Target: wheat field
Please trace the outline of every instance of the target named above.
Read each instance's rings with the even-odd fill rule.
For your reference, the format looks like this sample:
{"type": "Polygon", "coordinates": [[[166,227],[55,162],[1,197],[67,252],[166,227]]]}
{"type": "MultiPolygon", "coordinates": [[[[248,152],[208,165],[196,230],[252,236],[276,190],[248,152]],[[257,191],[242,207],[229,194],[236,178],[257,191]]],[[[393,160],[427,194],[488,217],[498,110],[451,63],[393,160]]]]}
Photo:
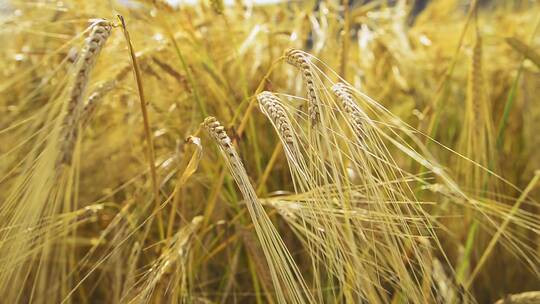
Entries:
{"type": "Polygon", "coordinates": [[[214,0],[192,1],[140,0],[122,1],[38,0],[2,0],[0,8],[0,303],[540,303],[540,2],[533,0],[440,0],[232,1],[214,0]]]}

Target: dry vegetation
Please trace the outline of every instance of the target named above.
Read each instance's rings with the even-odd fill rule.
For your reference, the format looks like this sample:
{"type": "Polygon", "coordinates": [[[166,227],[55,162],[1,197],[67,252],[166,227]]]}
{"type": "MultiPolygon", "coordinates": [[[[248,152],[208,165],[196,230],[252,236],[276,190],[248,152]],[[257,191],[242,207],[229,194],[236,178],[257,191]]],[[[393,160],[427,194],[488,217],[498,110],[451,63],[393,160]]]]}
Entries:
{"type": "Polygon", "coordinates": [[[532,0],[498,1],[437,0],[419,11],[418,1],[300,1],[256,6],[240,0],[229,6],[218,0],[175,6],[161,0],[113,1],[13,1],[2,2],[0,62],[0,291],[1,303],[495,303],[538,303],[540,296],[540,104],[540,4],[532,0]]]}

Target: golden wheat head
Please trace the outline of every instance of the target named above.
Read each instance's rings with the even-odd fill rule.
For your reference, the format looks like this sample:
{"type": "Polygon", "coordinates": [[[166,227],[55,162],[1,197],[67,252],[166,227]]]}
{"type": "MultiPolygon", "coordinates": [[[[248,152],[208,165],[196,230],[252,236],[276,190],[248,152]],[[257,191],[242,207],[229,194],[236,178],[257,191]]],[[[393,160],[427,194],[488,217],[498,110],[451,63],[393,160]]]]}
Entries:
{"type": "Polygon", "coordinates": [[[110,35],[112,28],[112,24],[106,20],[100,20],[95,23],[89,36],[86,40],[84,47],[77,63],[74,81],[70,93],[63,125],[64,129],[62,138],[60,164],[70,164],[72,159],[73,151],[77,137],[78,132],[77,130],[83,108],[83,100],[86,89],[88,85],[90,73],[94,66],[98,56],[110,35]]]}
{"type": "Polygon", "coordinates": [[[287,50],[284,55],[288,63],[294,66],[301,71],[304,82],[306,87],[308,99],[308,114],[310,118],[311,123],[315,125],[319,119],[319,99],[316,91],[315,80],[315,76],[311,66],[311,62],[308,56],[303,52],[299,50],[291,48],[287,50]]]}
{"type": "Polygon", "coordinates": [[[278,97],[267,91],[265,91],[256,96],[257,98],[261,112],[267,116],[274,123],[276,127],[283,139],[287,144],[292,144],[294,141],[293,131],[285,110],[282,105],[278,97]]]}

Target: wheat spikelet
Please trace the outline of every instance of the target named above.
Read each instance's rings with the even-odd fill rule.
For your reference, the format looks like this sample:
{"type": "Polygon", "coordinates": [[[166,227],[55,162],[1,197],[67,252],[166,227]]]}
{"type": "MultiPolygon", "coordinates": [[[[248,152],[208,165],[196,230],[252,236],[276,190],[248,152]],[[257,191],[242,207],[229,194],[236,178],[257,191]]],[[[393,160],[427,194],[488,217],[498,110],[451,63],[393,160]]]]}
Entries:
{"type": "Polygon", "coordinates": [[[93,68],[101,50],[111,33],[112,25],[107,20],[100,20],[94,25],[91,33],[86,41],[85,46],[79,59],[77,69],[75,75],[75,80],[71,90],[70,97],[68,104],[66,119],[67,121],[75,119],[74,115],[78,115],[77,111],[80,110],[81,103],[88,83],[90,73],[93,68]]]}
{"type": "Polygon", "coordinates": [[[279,303],[314,303],[313,298],[297,266],[276,229],[270,220],[256,194],[250,182],[245,169],[224,128],[214,117],[209,117],[204,120],[203,125],[211,137],[217,142],[234,179],[243,196],[267,261],[277,299],[279,303]]]}
{"type": "MultiPolygon", "coordinates": [[[[477,26],[475,33],[474,42],[468,70],[466,103],[463,127],[460,142],[460,149],[465,156],[473,160],[482,166],[486,167],[490,167],[495,170],[498,166],[496,156],[491,147],[495,146],[493,135],[493,126],[491,105],[487,94],[485,90],[482,61],[483,57],[482,50],[482,41],[481,32],[477,26]]],[[[479,190],[487,185],[487,179],[490,178],[488,173],[476,165],[467,160],[459,160],[458,166],[459,172],[464,177],[464,184],[469,187],[479,190]]],[[[490,183],[489,187],[491,191],[498,192],[496,183],[490,183]]],[[[475,194],[481,194],[478,190],[475,194]]]]}
{"type": "Polygon", "coordinates": [[[343,83],[340,82],[333,85],[332,90],[341,103],[345,111],[351,118],[353,124],[352,126],[354,130],[358,136],[365,132],[365,122],[368,118],[366,114],[362,111],[359,108],[356,104],[348,87],[343,83]]]}
{"type": "MultiPolygon", "coordinates": [[[[469,70],[467,93],[467,111],[464,116],[466,120],[465,125],[465,131],[467,135],[465,143],[465,147],[466,155],[484,165],[488,165],[489,159],[486,144],[486,138],[488,114],[483,107],[485,102],[483,97],[482,78],[482,43],[480,35],[477,30],[475,38],[469,70]]],[[[462,165],[465,167],[464,171],[466,182],[469,186],[473,186],[479,189],[484,182],[485,176],[476,166],[472,166],[469,162],[462,165]]]]}
{"type": "MultiPolygon", "coordinates": [[[[36,146],[28,160],[30,166],[21,175],[21,182],[14,189],[13,202],[25,202],[10,214],[12,221],[21,223],[21,230],[36,225],[44,217],[61,212],[69,212],[79,203],[75,191],[77,182],[71,173],[60,177],[58,167],[71,162],[73,146],[76,141],[80,116],[82,111],[84,94],[87,88],[89,75],[100,52],[112,29],[112,25],[104,20],[99,20],[92,25],[90,34],[77,58],[73,76],[61,78],[69,82],[65,94],[60,93],[63,86],[59,86],[56,94],[50,99],[64,101],[61,105],[60,119],[55,119],[49,136],[36,146]],[[65,95],[65,99],[57,98],[65,95]]],[[[56,302],[69,288],[73,280],[68,278],[68,267],[67,257],[74,253],[65,245],[58,246],[50,240],[57,235],[64,236],[51,231],[43,235],[34,235],[27,234],[13,242],[0,242],[1,254],[14,262],[6,263],[6,270],[1,276],[23,281],[29,272],[34,272],[35,289],[30,296],[47,294],[50,298],[41,297],[41,301],[56,302]],[[48,283],[53,277],[60,282],[61,288],[55,288],[53,292],[48,283]],[[57,257],[61,262],[51,267],[44,263],[51,257],[57,257]],[[40,248],[33,250],[34,244],[39,244],[40,248]],[[25,256],[21,252],[32,252],[25,256]],[[20,258],[21,262],[13,261],[20,258]]],[[[6,290],[7,302],[19,302],[14,300],[23,289],[10,291],[9,284],[2,282],[2,292],[6,290]],[[13,297],[7,296],[8,291],[13,297]]],[[[46,107],[48,114],[42,117],[48,121],[52,118],[49,114],[56,114],[56,103],[50,102],[55,110],[49,111],[50,107],[46,107]]],[[[63,228],[69,235],[76,227],[64,226],[63,228]]]]}
{"type": "Polygon", "coordinates": [[[290,164],[291,174],[299,177],[298,181],[300,181],[302,185],[296,184],[298,180],[292,179],[296,190],[298,186],[303,186],[304,190],[310,188],[309,183],[314,181],[307,173],[308,167],[300,149],[297,135],[294,130],[290,119],[283,105],[278,97],[270,92],[266,91],[259,94],[257,97],[259,104],[260,111],[268,118],[276,130],[284,148],[285,153],[287,156],[287,161],[290,164]]]}
{"type": "Polygon", "coordinates": [[[472,113],[475,118],[477,124],[482,118],[483,113],[481,109],[482,87],[482,43],[481,36],[477,33],[473,48],[471,64],[471,68],[469,70],[469,79],[468,86],[469,94],[468,94],[472,108],[472,113]]]}
{"type": "Polygon", "coordinates": [[[354,93],[354,89],[344,83],[337,83],[332,86],[332,90],[344,113],[344,117],[357,139],[350,147],[351,159],[355,160],[351,167],[359,176],[357,182],[365,188],[363,192],[367,200],[375,203],[369,205],[369,209],[374,212],[374,216],[370,214],[371,219],[382,224],[375,229],[390,240],[386,244],[391,252],[402,254],[406,253],[410,255],[406,260],[387,260],[387,268],[394,273],[399,273],[401,288],[405,287],[408,291],[408,296],[416,301],[429,296],[428,288],[432,283],[427,266],[423,261],[430,259],[422,254],[426,246],[416,243],[416,233],[434,235],[429,228],[431,224],[423,209],[417,207],[420,205],[406,181],[410,174],[402,170],[389,152],[385,139],[393,140],[391,136],[385,133],[357,102],[354,93]],[[422,276],[422,282],[418,281],[419,276],[410,274],[407,269],[414,269],[422,276]],[[403,221],[404,214],[408,215],[410,220],[403,221]],[[399,237],[394,238],[394,233],[398,231],[399,237]],[[416,288],[422,284],[427,289],[416,288]],[[374,219],[380,217],[380,222],[374,219]]]}
{"type": "MultiPolygon", "coordinates": [[[[313,253],[311,257],[314,262],[313,269],[320,269],[323,264],[325,275],[330,274],[338,278],[349,291],[346,297],[351,303],[355,298],[367,295],[362,291],[370,289],[373,284],[369,283],[371,274],[366,274],[366,268],[358,258],[357,252],[354,248],[356,244],[348,246],[343,244],[343,239],[352,240],[350,244],[356,243],[358,240],[351,227],[351,221],[355,221],[354,225],[360,224],[363,219],[356,215],[356,210],[352,211],[350,192],[343,190],[347,182],[337,170],[332,172],[326,171],[330,163],[322,164],[320,168],[310,168],[311,160],[307,161],[297,147],[297,141],[302,138],[302,133],[295,133],[288,115],[279,98],[268,92],[263,92],[257,97],[261,111],[267,116],[274,126],[284,146],[292,177],[294,188],[298,193],[302,193],[309,202],[303,206],[298,200],[291,204],[276,206],[278,211],[298,233],[305,238],[305,246],[313,253]],[[324,179],[334,173],[334,181],[339,180],[340,187],[335,189],[335,197],[315,185],[328,183],[324,179]],[[342,204],[334,205],[333,202],[343,202],[346,198],[348,206],[345,210],[342,204]],[[341,225],[342,220],[348,224],[341,225]]],[[[312,153],[314,161],[320,161],[321,151],[307,144],[308,153],[312,153]]],[[[321,282],[317,281],[314,285],[321,286],[321,282]]]]}
{"type": "Polygon", "coordinates": [[[81,118],[81,126],[87,126],[94,114],[99,104],[104,97],[112,90],[113,90],[117,82],[113,80],[114,81],[109,81],[102,84],[90,95],[87,102],[84,107],[82,111],[81,118]]]}
{"type": "Polygon", "coordinates": [[[316,91],[315,82],[315,78],[314,73],[311,67],[311,62],[308,56],[302,51],[290,48],[285,53],[285,57],[288,63],[294,66],[301,71],[303,79],[305,83],[307,91],[308,101],[308,114],[310,118],[311,123],[315,125],[319,119],[320,114],[319,107],[320,105],[318,95],[316,91]]]}
{"type": "Polygon", "coordinates": [[[286,144],[293,145],[294,141],[295,141],[292,128],[290,122],[288,118],[285,110],[281,104],[279,98],[270,92],[265,91],[256,96],[259,103],[261,112],[265,114],[273,123],[283,139],[286,144]]]}
{"type": "Polygon", "coordinates": [[[225,131],[225,129],[218,120],[213,117],[208,117],[204,120],[203,124],[207,131],[220,146],[224,151],[228,152],[231,156],[236,153],[232,145],[232,142],[225,131]]]}
{"type": "Polygon", "coordinates": [[[171,244],[153,264],[152,266],[142,278],[140,281],[142,284],[141,288],[133,298],[128,303],[146,303],[150,302],[155,289],[164,276],[174,271],[173,266],[177,263],[179,263],[177,270],[181,270],[177,273],[181,276],[181,284],[185,286],[185,262],[190,251],[193,238],[200,227],[203,220],[203,216],[197,216],[192,219],[191,223],[183,228],[175,235],[171,238],[171,244]]]}
{"type": "Polygon", "coordinates": [[[77,130],[83,106],[82,102],[89,80],[89,76],[103,47],[111,33],[112,27],[111,23],[106,20],[100,20],[95,23],[82,51],[77,63],[74,81],[72,85],[67,106],[66,112],[63,123],[63,132],[61,148],[61,156],[59,160],[59,164],[67,164],[71,163],[73,149],[77,136],[77,130]]]}

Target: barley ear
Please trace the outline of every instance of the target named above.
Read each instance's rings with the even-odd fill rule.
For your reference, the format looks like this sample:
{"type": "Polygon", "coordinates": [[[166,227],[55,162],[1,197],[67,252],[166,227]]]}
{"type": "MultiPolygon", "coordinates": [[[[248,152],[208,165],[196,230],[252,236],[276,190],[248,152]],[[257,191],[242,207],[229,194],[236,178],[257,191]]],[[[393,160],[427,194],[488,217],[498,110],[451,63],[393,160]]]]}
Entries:
{"type": "Polygon", "coordinates": [[[286,51],[284,55],[288,63],[294,66],[301,71],[303,80],[304,80],[307,92],[308,102],[308,113],[310,120],[313,125],[316,125],[320,117],[319,104],[319,98],[316,90],[314,73],[311,66],[311,62],[308,56],[303,52],[299,50],[290,48],[286,51]]]}
{"type": "Polygon", "coordinates": [[[76,70],[68,101],[66,113],[64,117],[63,125],[61,149],[61,155],[58,163],[67,165],[71,163],[74,148],[78,133],[77,129],[79,125],[83,104],[83,100],[89,81],[89,76],[102,49],[111,33],[112,25],[108,20],[100,20],[95,23],[76,64],[76,70]]]}
{"type": "Polygon", "coordinates": [[[272,122],[276,128],[279,132],[281,137],[285,144],[289,145],[293,145],[294,141],[294,134],[289,120],[287,116],[286,112],[281,103],[278,97],[267,91],[265,91],[257,95],[257,98],[261,112],[267,116],[272,122]]]}
{"type": "Polygon", "coordinates": [[[334,94],[337,98],[341,104],[346,113],[350,118],[353,130],[360,139],[365,132],[367,115],[359,108],[354,99],[347,85],[343,83],[339,82],[332,86],[332,90],[334,94]]]}
{"type": "Polygon", "coordinates": [[[81,118],[81,126],[86,127],[92,118],[98,106],[101,101],[109,92],[113,90],[116,85],[116,81],[112,80],[114,81],[109,81],[102,84],[90,95],[87,102],[84,107],[82,111],[81,118]]]}

